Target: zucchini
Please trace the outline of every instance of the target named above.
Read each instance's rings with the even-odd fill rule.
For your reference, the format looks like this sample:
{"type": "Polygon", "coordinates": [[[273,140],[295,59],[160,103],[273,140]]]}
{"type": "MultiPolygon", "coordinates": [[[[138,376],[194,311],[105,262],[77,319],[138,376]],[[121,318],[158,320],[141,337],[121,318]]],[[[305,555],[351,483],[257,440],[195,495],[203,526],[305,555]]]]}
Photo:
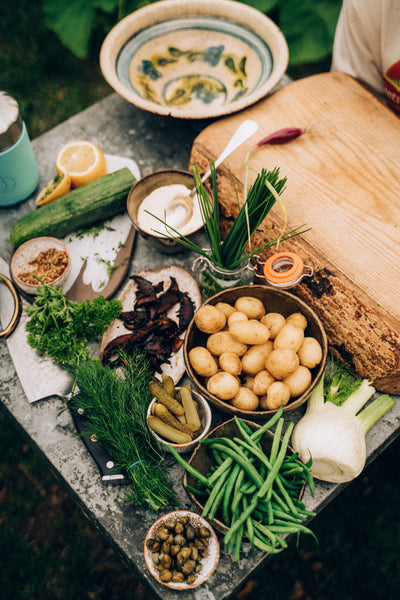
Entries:
{"type": "Polygon", "coordinates": [[[15,223],[10,234],[10,240],[13,246],[17,247],[29,239],[42,236],[50,236],[61,238],[99,221],[104,221],[125,210],[127,196],[136,179],[128,168],[124,167],[118,171],[105,175],[90,183],[69,192],[57,199],[27,214],[15,223]]]}

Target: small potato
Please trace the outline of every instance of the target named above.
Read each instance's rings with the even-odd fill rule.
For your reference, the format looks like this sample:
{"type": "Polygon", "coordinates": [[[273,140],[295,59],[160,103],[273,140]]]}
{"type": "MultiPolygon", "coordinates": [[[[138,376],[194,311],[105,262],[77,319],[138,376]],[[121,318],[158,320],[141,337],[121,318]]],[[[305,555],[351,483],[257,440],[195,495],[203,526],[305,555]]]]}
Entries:
{"type": "Polygon", "coordinates": [[[260,398],[260,406],[265,410],[275,410],[279,409],[281,405],[286,406],[290,399],[290,388],[281,381],[276,381],[270,385],[268,389],[266,394],[260,398]]]}
{"type": "Polygon", "coordinates": [[[220,399],[225,401],[230,400],[239,392],[240,384],[237,378],[231,374],[223,371],[220,371],[211,377],[210,377],[207,383],[207,388],[208,392],[216,396],[220,399]]]}
{"type": "Polygon", "coordinates": [[[255,345],[250,347],[242,357],[242,368],[243,372],[254,375],[265,368],[265,362],[268,355],[272,352],[273,348],[273,342],[269,339],[265,344],[255,345]]]}
{"type": "Polygon", "coordinates": [[[243,356],[247,349],[247,345],[240,342],[232,335],[227,331],[220,331],[210,335],[207,340],[207,348],[214,356],[219,356],[225,352],[233,352],[239,356],[243,356]]]}
{"type": "Polygon", "coordinates": [[[246,321],[236,321],[229,326],[229,331],[236,339],[245,344],[250,345],[256,345],[265,344],[269,338],[269,329],[259,321],[255,319],[250,319],[246,321]]]}
{"type": "Polygon", "coordinates": [[[275,379],[281,380],[288,376],[296,370],[299,365],[299,359],[297,353],[288,348],[279,348],[273,350],[267,357],[265,364],[265,368],[270,372],[275,379]]]}
{"type": "Polygon", "coordinates": [[[257,298],[249,296],[242,296],[236,300],[234,305],[235,309],[246,314],[249,319],[260,319],[265,313],[265,308],[261,300],[257,298]]]}
{"type": "Polygon", "coordinates": [[[268,327],[270,331],[270,339],[275,339],[275,338],[284,325],[286,321],[284,316],[279,313],[272,312],[268,313],[261,318],[261,323],[268,327]]]}
{"type": "Polygon", "coordinates": [[[300,361],[300,364],[305,366],[311,369],[317,366],[321,362],[322,358],[322,349],[320,344],[315,338],[311,337],[305,337],[302,344],[299,349],[298,353],[300,361]]]}
{"type": "Polygon", "coordinates": [[[235,310],[233,306],[225,302],[217,302],[215,305],[215,307],[222,311],[225,315],[227,319],[235,310]]]}
{"type": "Polygon", "coordinates": [[[300,366],[290,375],[281,381],[290,388],[291,397],[296,397],[300,396],[304,393],[311,383],[312,379],[312,375],[310,370],[306,367],[302,365],[298,365],[300,366]]]}
{"type": "Polygon", "coordinates": [[[228,329],[234,322],[239,321],[248,321],[248,317],[242,312],[233,310],[235,311],[228,317],[227,321],[228,329]]]}
{"type": "Polygon", "coordinates": [[[297,352],[301,345],[304,339],[304,330],[289,323],[286,323],[279,332],[276,337],[274,341],[274,349],[284,348],[288,348],[296,352],[297,352]]]}
{"type": "Polygon", "coordinates": [[[272,383],[274,383],[275,379],[268,371],[264,369],[264,370],[258,372],[255,376],[252,383],[252,388],[253,392],[259,396],[266,394],[268,389],[272,383]]]}
{"type": "Polygon", "coordinates": [[[286,318],[286,323],[289,323],[301,329],[305,330],[307,326],[307,320],[305,316],[301,313],[297,312],[293,313],[286,318]]]}
{"type": "Polygon", "coordinates": [[[219,365],[222,370],[232,374],[232,375],[237,376],[241,373],[242,369],[242,364],[241,360],[238,355],[231,352],[224,352],[219,358],[219,365]]]}
{"type": "Polygon", "coordinates": [[[238,392],[231,401],[231,405],[240,410],[253,411],[257,409],[259,405],[259,399],[257,395],[251,390],[245,386],[241,386],[238,392]]]}
{"type": "Polygon", "coordinates": [[[209,377],[217,373],[218,367],[217,363],[215,359],[206,347],[198,346],[191,349],[188,355],[189,361],[192,367],[197,374],[203,377],[209,377]]]}
{"type": "Polygon", "coordinates": [[[223,329],[226,323],[226,314],[214,306],[209,304],[201,306],[196,312],[194,316],[195,321],[196,325],[200,331],[211,334],[212,333],[217,332],[223,329]]]}

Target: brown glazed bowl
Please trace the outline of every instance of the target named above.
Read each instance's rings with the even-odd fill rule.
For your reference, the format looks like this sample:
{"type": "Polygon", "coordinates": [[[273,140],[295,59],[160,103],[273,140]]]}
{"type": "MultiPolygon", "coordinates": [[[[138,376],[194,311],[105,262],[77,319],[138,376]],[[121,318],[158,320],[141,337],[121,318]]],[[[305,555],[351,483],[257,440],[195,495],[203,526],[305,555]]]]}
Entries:
{"type": "MultiPolygon", "coordinates": [[[[127,199],[127,211],[134,227],[141,237],[158,250],[167,254],[172,254],[184,251],[185,247],[178,242],[167,237],[158,235],[149,231],[144,230],[140,225],[138,217],[141,205],[145,198],[150,195],[153,191],[159,188],[176,184],[182,184],[190,190],[194,187],[194,182],[193,175],[189,172],[181,170],[171,169],[169,170],[162,170],[153,172],[141,178],[134,184],[129,193],[127,199]]],[[[203,222],[196,220],[196,224],[191,231],[185,234],[189,239],[203,227],[203,222]]],[[[155,225],[154,229],[161,231],[164,225],[154,219],[155,225]]],[[[170,234],[175,236],[174,231],[170,234]]]]}
{"type": "MultiPolygon", "coordinates": [[[[207,449],[207,444],[199,444],[196,448],[188,461],[190,465],[203,475],[206,476],[213,463],[212,458],[207,449]]],[[[233,418],[218,426],[208,433],[205,439],[226,437],[228,438],[241,437],[238,427],[233,418]]],[[[198,482],[194,476],[185,470],[183,481],[186,493],[197,511],[201,514],[204,507],[204,499],[200,496],[195,494],[188,489],[186,485],[196,488],[198,482]]],[[[261,445],[265,454],[269,456],[271,449],[273,437],[273,432],[267,431],[261,439],[261,445]]],[[[228,528],[220,519],[215,517],[210,522],[213,527],[218,531],[223,534],[227,532],[228,528]]],[[[260,427],[260,425],[251,421],[243,420],[246,425],[254,431],[260,427]]],[[[303,484],[298,497],[300,501],[303,496],[305,488],[305,484],[303,484]]],[[[293,449],[289,446],[288,453],[294,453],[293,449]]]]}
{"type": "MultiPolygon", "coordinates": [[[[310,385],[303,394],[291,400],[284,408],[284,412],[295,410],[305,402],[323,374],[326,363],[328,351],[327,337],[322,324],[316,313],[303,301],[291,293],[263,285],[248,285],[225,290],[208,299],[203,303],[214,305],[221,301],[233,305],[238,298],[244,296],[250,296],[260,299],[263,303],[267,312],[277,312],[282,314],[286,317],[295,312],[300,312],[306,317],[308,324],[304,335],[316,338],[322,349],[322,359],[319,365],[311,370],[312,380],[310,385]]],[[[251,411],[238,409],[227,402],[208,392],[204,378],[199,376],[192,367],[189,360],[189,351],[196,346],[205,346],[208,335],[198,330],[194,317],[188,327],[184,342],[184,360],[187,373],[193,384],[208,401],[222,412],[244,418],[257,419],[267,419],[276,411],[258,409],[251,411]]]]}

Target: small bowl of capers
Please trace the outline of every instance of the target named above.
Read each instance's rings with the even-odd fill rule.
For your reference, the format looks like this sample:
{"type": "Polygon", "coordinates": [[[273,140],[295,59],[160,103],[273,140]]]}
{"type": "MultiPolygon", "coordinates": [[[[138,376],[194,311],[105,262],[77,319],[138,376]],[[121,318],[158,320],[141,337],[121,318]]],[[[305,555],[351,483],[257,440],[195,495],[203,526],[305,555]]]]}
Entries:
{"type": "Polygon", "coordinates": [[[164,515],[153,524],[146,535],[144,546],[144,556],[147,568],[155,579],[160,583],[172,589],[181,590],[191,589],[202,584],[212,575],[218,563],[220,551],[217,535],[209,523],[197,513],[186,510],[179,510],[164,515]]]}

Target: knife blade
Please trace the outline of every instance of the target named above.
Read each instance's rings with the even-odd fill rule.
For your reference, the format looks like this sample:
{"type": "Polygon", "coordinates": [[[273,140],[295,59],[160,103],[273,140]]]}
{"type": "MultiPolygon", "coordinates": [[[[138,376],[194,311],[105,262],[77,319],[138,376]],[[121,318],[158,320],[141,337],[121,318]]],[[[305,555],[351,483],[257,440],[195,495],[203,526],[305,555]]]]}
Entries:
{"type": "MultiPolygon", "coordinates": [[[[19,322],[12,332],[5,340],[20,382],[28,401],[32,403],[54,396],[59,397],[66,401],[78,433],[87,449],[98,467],[102,481],[108,484],[118,484],[127,482],[123,472],[115,469],[115,462],[108,452],[97,442],[90,438],[87,421],[84,416],[76,413],[69,404],[73,381],[71,375],[50,359],[41,355],[27,343],[27,334],[25,328],[25,324],[28,318],[25,309],[27,302],[22,299],[22,308],[19,322]]],[[[9,324],[12,298],[9,291],[4,285],[0,285],[0,320],[3,328],[9,324]]],[[[9,278],[9,268],[6,262],[0,256],[0,273],[9,278]]]]}

